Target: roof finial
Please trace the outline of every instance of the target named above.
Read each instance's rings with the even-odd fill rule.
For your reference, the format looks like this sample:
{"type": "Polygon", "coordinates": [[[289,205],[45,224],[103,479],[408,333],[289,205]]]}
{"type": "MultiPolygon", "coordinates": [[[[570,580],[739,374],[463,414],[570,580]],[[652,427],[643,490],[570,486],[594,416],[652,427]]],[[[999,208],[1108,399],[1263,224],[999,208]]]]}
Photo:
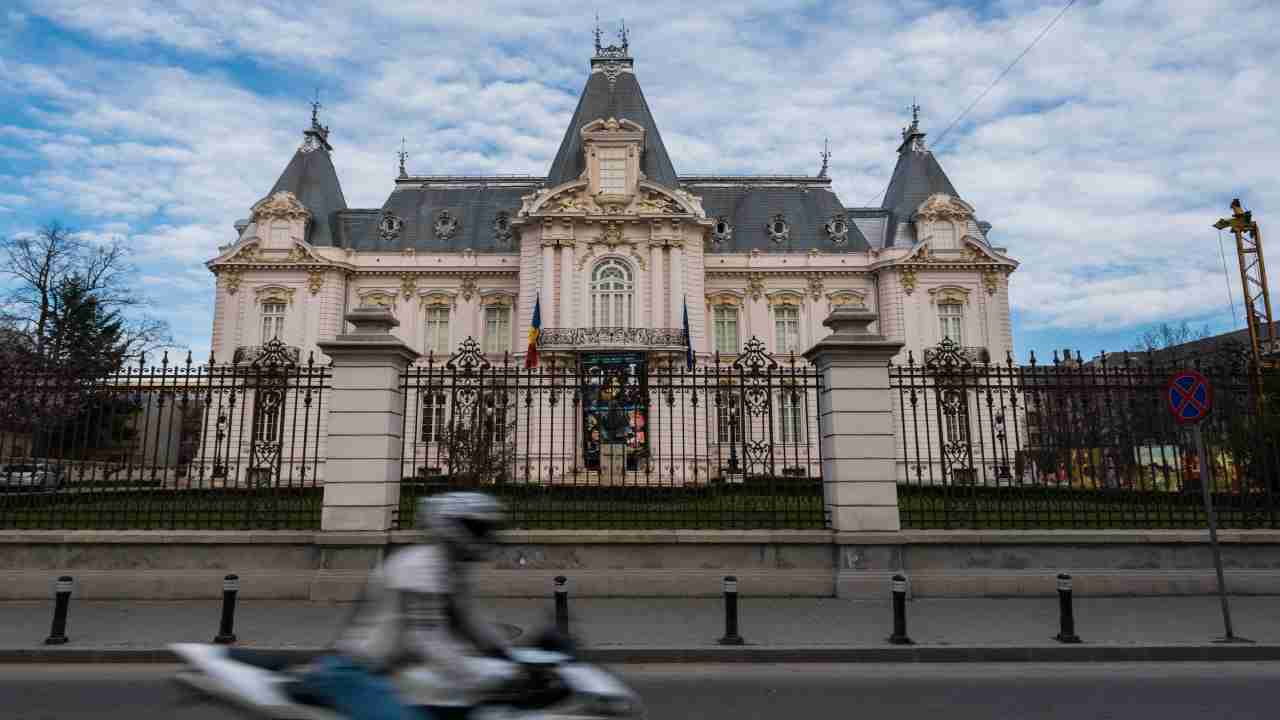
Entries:
{"type": "Polygon", "coordinates": [[[920,107],[913,98],[913,102],[911,106],[912,118],[911,124],[902,131],[903,142],[899,149],[899,153],[907,149],[917,152],[926,152],[926,147],[923,140],[926,134],[919,129],[919,115],[920,107]]]}
{"type": "Polygon", "coordinates": [[[320,149],[331,151],[332,147],[328,142],[329,128],[319,123],[318,112],[322,105],[319,100],[320,91],[318,86],[315,92],[315,98],[312,103],[311,126],[304,131],[304,142],[300,149],[304,153],[320,149]]]}
{"type": "Polygon", "coordinates": [[[407,152],[405,146],[406,140],[403,136],[401,149],[398,154],[399,160],[399,178],[408,178],[406,167],[407,152]]]}
{"type": "Polygon", "coordinates": [[[822,165],[818,174],[819,179],[828,177],[828,172],[829,160],[832,154],[829,150],[829,138],[824,138],[824,148],[820,155],[822,159],[822,165]]]}
{"type": "Polygon", "coordinates": [[[920,106],[916,103],[913,97],[912,112],[912,128],[918,129],[920,106]]]}
{"type": "Polygon", "coordinates": [[[318,111],[322,106],[319,100],[320,90],[318,86],[315,91],[315,96],[312,105],[312,115],[311,120],[313,129],[320,129],[321,126],[318,120],[318,111]]]}
{"type": "Polygon", "coordinates": [[[626,55],[628,51],[628,36],[624,18],[620,22],[620,29],[618,35],[621,49],[623,54],[626,55]]]}
{"type": "Polygon", "coordinates": [[[602,33],[600,27],[598,10],[595,14],[595,27],[594,31],[595,49],[595,55],[600,55],[603,49],[602,42],[601,43],[602,33]]]}

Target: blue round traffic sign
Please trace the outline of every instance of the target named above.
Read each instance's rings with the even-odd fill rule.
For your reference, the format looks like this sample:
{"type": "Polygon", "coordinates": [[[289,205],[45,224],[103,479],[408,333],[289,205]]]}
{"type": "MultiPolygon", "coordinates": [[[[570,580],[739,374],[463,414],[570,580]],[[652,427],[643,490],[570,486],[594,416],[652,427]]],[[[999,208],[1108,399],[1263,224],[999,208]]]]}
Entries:
{"type": "Polygon", "coordinates": [[[1212,388],[1207,378],[1197,371],[1191,370],[1181,370],[1173,375],[1167,384],[1166,393],[1169,409],[1176,423],[1181,424],[1190,424],[1197,423],[1207,417],[1212,407],[1212,388]]]}

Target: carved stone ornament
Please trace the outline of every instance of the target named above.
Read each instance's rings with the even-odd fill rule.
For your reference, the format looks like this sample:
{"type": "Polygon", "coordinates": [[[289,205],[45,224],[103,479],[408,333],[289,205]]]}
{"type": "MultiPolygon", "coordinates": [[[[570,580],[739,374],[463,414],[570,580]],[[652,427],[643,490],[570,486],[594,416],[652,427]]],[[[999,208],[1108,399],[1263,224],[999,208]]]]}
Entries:
{"type": "Polygon", "coordinates": [[[713,293],[706,296],[706,302],[709,307],[723,306],[738,307],[742,306],[742,300],[736,293],[722,292],[713,293]]]}
{"type": "Polygon", "coordinates": [[[306,154],[320,149],[321,145],[317,137],[311,133],[307,133],[303,142],[299,149],[301,153],[306,154]]]}
{"type": "Polygon", "coordinates": [[[377,307],[394,308],[395,304],[395,296],[391,293],[380,291],[376,291],[361,296],[360,303],[360,307],[377,307]]]}
{"type": "Polygon", "coordinates": [[[414,275],[407,273],[401,274],[401,282],[400,289],[402,294],[405,299],[411,298],[416,293],[416,279],[414,275]]]}
{"type": "Polygon", "coordinates": [[[799,292],[791,290],[785,290],[772,293],[768,296],[768,303],[770,307],[787,306],[801,307],[803,304],[803,297],[799,292]]]}
{"type": "Polygon", "coordinates": [[[238,292],[242,279],[242,271],[237,268],[228,268],[220,271],[219,275],[222,277],[224,286],[229,294],[234,295],[238,292]]]}
{"type": "Polygon", "coordinates": [[[972,207],[958,198],[943,194],[936,194],[931,196],[921,204],[916,213],[917,219],[927,221],[937,221],[941,220],[952,221],[965,220],[972,217],[974,212],[972,207]]]}
{"type": "MultiPolygon", "coordinates": [[[[618,77],[624,71],[624,66],[619,63],[607,63],[599,66],[602,72],[608,80],[611,86],[615,83],[618,77]]],[[[615,119],[614,124],[617,124],[615,119]]]]}
{"type": "Polygon", "coordinates": [[[416,248],[410,246],[408,247],[402,248],[401,252],[404,257],[412,257],[416,256],[416,248]]]}
{"type": "Polygon", "coordinates": [[[586,212],[589,208],[585,198],[575,193],[574,193],[555,199],[556,206],[559,212],[586,212]]]}
{"type": "Polygon", "coordinates": [[[827,295],[830,304],[832,308],[849,306],[856,307],[865,307],[865,301],[862,294],[849,291],[836,291],[827,295]]]}
{"type": "Polygon", "coordinates": [[[765,226],[766,231],[771,241],[777,244],[783,243],[789,240],[790,228],[783,214],[779,213],[773,216],[765,226]]]}
{"type": "Polygon", "coordinates": [[[620,224],[615,222],[610,222],[605,225],[601,240],[602,242],[611,247],[613,247],[623,242],[622,228],[620,224]]]}
{"type": "Polygon", "coordinates": [[[725,243],[731,240],[734,232],[734,227],[728,220],[726,216],[719,216],[712,227],[711,234],[711,240],[713,244],[720,245],[725,243]]]}
{"type": "Polygon", "coordinates": [[[968,304],[970,289],[958,286],[944,286],[930,289],[929,293],[931,300],[934,304],[947,304],[952,303],[964,305],[968,304]]]}
{"type": "Polygon", "coordinates": [[[917,279],[917,275],[915,269],[908,267],[904,267],[899,270],[900,278],[904,292],[909,295],[913,293],[916,287],[917,279]]]}
{"type": "Polygon", "coordinates": [[[229,259],[238,262],[246,262],[251,263],[260,261],[259,250],[257,244],[250,244],[243,247],[238,251],[229,259]]]}
{"type": "Polygon", "coordinates": [[[495,241],[502,243],[506,243],[512,241],[513,233],[510,216],[507,211],[499,211],[496,215],[493,224],[493,228],[495,241]]]}
{"type": "Polygon", "coordinates": [[[436,238],[440,240],[451,240],[454,236],[459,228],[460,222],[447,210],[441,210],[437,215],[434,225],[434,233],[436,238]]]}
{"type": "Polygon", "coordinates": [[[751,276],[748,283],[748,290],[753,300],[759,301],[763,296],[765,289],[764,277],[761,274],[757,273],[751,276]]]}
{"type": "Polygon", "coordinates": [[[471,277],[464,277],[460,286],[460,292],[464,300],[469,301],[477,291],[478,287],[475,278],[471,277]]]}
{"type": "Polygon", "coordinates": [[[292,305],[296,288],[270,285],[256,288],[254,291],[256,299],[259,304],[270,302],[278,302],[292,305]]]}
{"type": "Polygon", "coordinates": [[[635,207],[638,213],[647,214],[651,214],[655,213],[662,214],[679,213],[681,210],[673,201],[659,193],[649,192],[646,198],[637,203],[635,207]]]}
{"type": "Polygon", "coordinates": [[[481,298],[481,305],[488,307],[511,307],[513,304],[513,298],[510,294],[498,292],[487,295],[481,298]]]}
{"type": "Polygon", "coordinates": [[[815,301],[821,298],[824,288],[824,280],[819,276],[813,276],[809,278],[808,285],[808,289],[812,297],[815,301]]]}
{"type": "Polygon", "coordinates": [[[1000,272],[993,268],[984,271],[982,277],[983,284],[986,291],[989,295],[994,295],[998,292],[1000,285],[1000,272]]]}
{"type": "Polygon", "coordinates": [[[393,213],[387,211],[383,215],[378,225],[379,235],[380,239],[384,242],[393,242],[400,238],[403,225],[403,221],[393,213]]]}
{"type": "Polygon", "coordinates": [[[424,307],[452,307],[454,303],[454,297],[447,293],[436,291],[421,294],[419,299],[420,305],[424,307]]]}
{"type": "Polygon", "coordinates": [[[824,228],[832,243],[837,246],[842,246],[848,243],[849,229],[848,222],[845,215],[841,214],[837,214],[825,223],[824,228]]]}
{"type": "Polygon", "coordinates": [[[324,272],[320,270],[312,270],[308,272],[308,287],[311,294],[316,295],[322,289],[324,282],[324,272]]]}
{"type": "Polygon", "coordinates": [[[288,191],[278,191],[261,200],[252,207],[250,215],[250,221],[255,223],[267,220],[282,219],[293,221],[300,220],[305,221],[311,217],[310,211],[300,203],[294,194],[288,191]]]}

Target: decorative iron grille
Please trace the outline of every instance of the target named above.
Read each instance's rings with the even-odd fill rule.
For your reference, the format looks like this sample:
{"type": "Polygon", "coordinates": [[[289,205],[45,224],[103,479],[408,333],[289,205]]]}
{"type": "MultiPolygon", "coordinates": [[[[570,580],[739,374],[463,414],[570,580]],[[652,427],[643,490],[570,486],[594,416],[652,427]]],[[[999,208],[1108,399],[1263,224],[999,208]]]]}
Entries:
{"type": "Polygon", "coordinates": [[[663,347],[684,347],[686,343],[686,333],[681,329],[653,328],[603,327],[589,328],[546,328],[539,333],[539,347],[564,346],[575,348],[592,347],[634,347],[638,348],[663,347]]]}
{"type": "MultiPolygon", "coordinates": [[[[1173,424],[1165,405],[1164,388],[1176,367],[1126,354],[1119,363],[1104,356],[1091,364],[1055,356],[1052,364],[1015,365],[1010,358],[1001,364],[975,364],[960,347],[944,342],[919,365],[910,354],[905,365],[890,367],[897,426],[899,505],[904,528],[1172,528],[1205,526],[1199,463],[1188,431],[1173,424]]],[[[1208,376],[1214,385],[1216,408],[1203,426],[1211,464],[1211,488],[1221,524],[1228,527],[1276,527],[1280,514],[1276,501],[1280,486],[1280,374],[1251,367],[1241,346],[1192,359],[1188,364],[1208,376]]]]}
{"type": "Polygon", "coordinates": [[[448,489],[481,488],[506,500],[518,528],[820,528],[825,526],[817,420],[818,374],[805,362],[775,360],[754,337],[731,366],[716,359],[704,366],[685,368],[683,353],[649,353],[625,349],[578,353],[568,362],[550,362],[532,370],[513,365],[508,354],[500,365],[490,362],[471,338],[448,361],[411,367],[404,376],[405,419],[399,527],[411,528],[416,499],[448,489]]]}
{"type": "Polygon", "coordinates": [[[0,527],[42,529],[310,529],[319,527],[329,369],[309,358],[305,364],[296,363],[296,350],[274,340],[253,353],[249,362],[195,366],[189,355],[184,363],[170,364],[167,353],[158,367],[139,363],[106,378],[86,378],[30,361],[0,367],[0,527]]]}

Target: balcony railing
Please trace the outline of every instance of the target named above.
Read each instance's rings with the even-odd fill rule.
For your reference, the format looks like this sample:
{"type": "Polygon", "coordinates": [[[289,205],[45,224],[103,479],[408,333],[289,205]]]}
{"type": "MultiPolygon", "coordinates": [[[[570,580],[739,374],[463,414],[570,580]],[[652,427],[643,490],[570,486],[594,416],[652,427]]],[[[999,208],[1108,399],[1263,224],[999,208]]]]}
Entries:
{"type": "Polygon", "coordinates": [[[686,344],[686,335],[683,329],[656,328],[591,327],[593,328],[544,328],[539,335],[539,347],[546,349],[563,348],[612,347],[657,348],[683,348],[686,344]]]}

